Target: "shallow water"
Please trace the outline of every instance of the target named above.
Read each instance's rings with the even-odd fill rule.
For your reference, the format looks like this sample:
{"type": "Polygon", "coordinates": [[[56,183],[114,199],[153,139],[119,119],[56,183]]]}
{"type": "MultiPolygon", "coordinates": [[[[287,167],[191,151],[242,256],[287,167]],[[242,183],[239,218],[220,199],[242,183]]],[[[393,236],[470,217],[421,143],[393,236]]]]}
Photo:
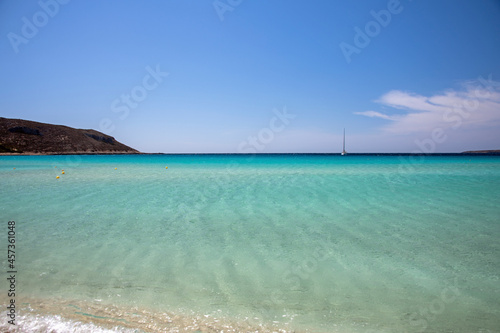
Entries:
{"type": "MultiPolygon", "coordinates": [[[[213,155],[130,155],[126,156],[40,156],[0,157],[1,212],[4,232],[0,246],[6,249],[7,221],[16,220],[18,326],[20,331],[47,330],[48,325],[63,325],[54,332],[78,331],[130,330],[135,331],[240,331],[383,332],[498,332],[500,325],[500,206],[500,157],[438,156],[407,157],[383,156],[284,155],[257,156],[213,155]]],[[[2,292],[0,302],[7,304],[7,294],[2,292]]],[[[12,326],[1,321],[3,331],[12,326]]],[[[2,256],[3,267],[7,267],[6,256],[2,256]]]]}

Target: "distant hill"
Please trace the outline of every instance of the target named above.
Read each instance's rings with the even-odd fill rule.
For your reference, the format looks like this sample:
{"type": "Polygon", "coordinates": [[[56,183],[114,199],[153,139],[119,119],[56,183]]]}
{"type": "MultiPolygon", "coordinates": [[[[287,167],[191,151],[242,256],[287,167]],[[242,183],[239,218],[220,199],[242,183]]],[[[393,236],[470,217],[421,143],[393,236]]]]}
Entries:
{"type": "Polygon", "coordinates": [[[500,153],[500,150],[478,150],[476,151],[466,151],[462,153],[464,154],[495,154],[500,153]]]}
{"type": "Polygon", "coordinates": [[[11,119],[0,117],[0,153],[50,154],[130,154],[139,153],[138,151],[115,140],[113,137],[91,129],[77,129],[65,126],[49,124],[19,119],[11,119]]]}

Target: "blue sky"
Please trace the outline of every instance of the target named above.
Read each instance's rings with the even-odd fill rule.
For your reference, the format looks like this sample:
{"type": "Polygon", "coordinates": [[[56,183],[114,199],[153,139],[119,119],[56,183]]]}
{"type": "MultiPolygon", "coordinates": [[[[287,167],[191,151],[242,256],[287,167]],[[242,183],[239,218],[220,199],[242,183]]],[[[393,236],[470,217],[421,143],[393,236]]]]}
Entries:
{"type": "Polygon", "coordinates": [[[346,127],[348,152],[457,152],[474,149],[500,149],[500,1],[451,0],[291,1],[212,0],[104,1],[53,0],[27,1],[5,0],[0,3],[0,116],[18,118],[102,131],[143,152],[189,153],[226,152],[340,152],[342,148],[342,129],[346,127]]]}

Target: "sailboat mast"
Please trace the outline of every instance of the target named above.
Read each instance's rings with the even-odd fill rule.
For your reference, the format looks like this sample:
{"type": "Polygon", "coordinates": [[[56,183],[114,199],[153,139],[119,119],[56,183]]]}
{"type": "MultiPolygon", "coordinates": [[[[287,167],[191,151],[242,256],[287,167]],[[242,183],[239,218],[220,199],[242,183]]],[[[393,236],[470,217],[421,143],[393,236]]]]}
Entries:
{"type": "Polygon", "coordinates": [[[343,149],[341,155],[346,155],[345,146],[345,129],[344,127],[343,134],[343,149]]]}
{"type": "Polygon", "coordinates": [[[344,127],[343,134],[343,151],[345,154],[345,129],[344,127]]]}

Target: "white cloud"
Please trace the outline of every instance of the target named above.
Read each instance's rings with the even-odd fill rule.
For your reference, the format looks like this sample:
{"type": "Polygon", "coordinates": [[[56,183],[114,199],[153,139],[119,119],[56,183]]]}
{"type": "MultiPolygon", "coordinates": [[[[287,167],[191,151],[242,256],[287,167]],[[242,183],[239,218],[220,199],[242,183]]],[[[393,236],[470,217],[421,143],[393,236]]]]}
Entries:
{"type": "Polygon", "coordinates": [[[394,117],[388,116],[390,115],[383,114],[379,112],[373,111],[366,111],[362,112],[354,112],[354,114],[368,116],[366,117],[380,118],[390,120],[394,120],[394,117]]]}
{"type": "Polygon", "coordinates": [[[391,122],[382,128],[386,133],[399,134],[406,134],[432,131],[437,128],[446,129],[478,129],[500,125],[500,94],[498,90],[500,86],[500,82],[492,81],[490,76],[489,80],[481,79],[464,83],[462,90],[448,90],[442,93],[427,97],[413,93],[396,90],[391,91],[378,98],[377,103],[403,111],[404,113],[399,112],[393,115],[384,114],[376,111],[355,112],[355,114],[371,117],[383,118],[391,122]]]}
{"type": "Polygon", "coordinates": [[[384,95],[378,100],[376,102],[399,109],[415,110],[422,111],[431,111],[431,112],[436,110],[436,106],[430,103],[428,98],[423,96],[411,93],[395,90],[389,92],[384,95]]]}

